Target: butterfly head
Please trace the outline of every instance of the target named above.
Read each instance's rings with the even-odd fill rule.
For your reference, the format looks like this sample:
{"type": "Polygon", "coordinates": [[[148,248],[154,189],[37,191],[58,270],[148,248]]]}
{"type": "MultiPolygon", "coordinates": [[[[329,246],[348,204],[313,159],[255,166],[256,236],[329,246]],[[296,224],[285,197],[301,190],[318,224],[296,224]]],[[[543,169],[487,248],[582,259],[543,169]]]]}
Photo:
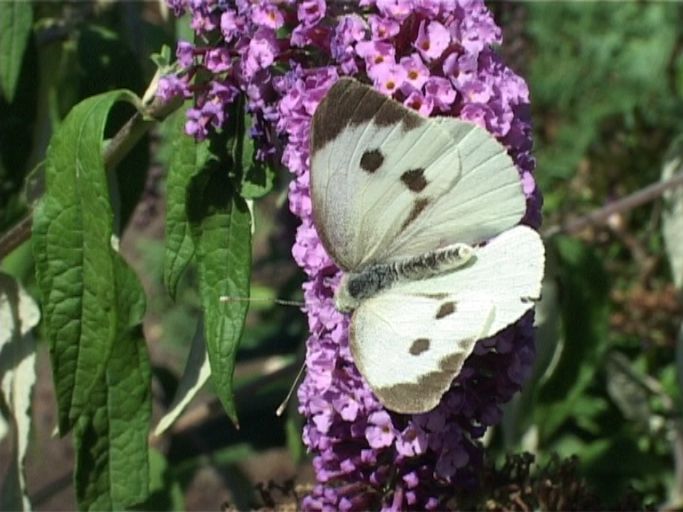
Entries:
{"type": "Polygon", "coordinates": [[[350,285],[352,282],[350,274],[344,274],[335,293],[335,306],[338,311],[344,313],[349,313],[356,309],[360,304],[360,298],[353,295],[350,285]]]}
{"type": "Polygon", "coordinates": [[[368,266],[359,272],[345,273],[335,294],[335,305],[337,310],[344,313],[350,312],[358,308],[362,302],[364,300],[374,296],[382,290],[391,286],[399,276],[394,264],[377,264],[368,266]]]}

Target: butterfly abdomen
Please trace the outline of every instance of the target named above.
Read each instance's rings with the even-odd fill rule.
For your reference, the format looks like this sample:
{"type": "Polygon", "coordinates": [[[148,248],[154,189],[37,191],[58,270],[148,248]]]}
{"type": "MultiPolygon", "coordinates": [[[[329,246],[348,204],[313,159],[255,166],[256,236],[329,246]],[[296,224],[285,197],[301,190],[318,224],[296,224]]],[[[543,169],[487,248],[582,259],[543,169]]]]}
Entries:
{"type": "Polygon", "coordinates": [[[466,244],[454,244],[449,246],[433,251],[405,260],[392,263],[398,275],[405,280],[418,280],[446,273],[466,264],[471,258],[473,254],[473,248],[466,244]]]}
{"type": "Polygon", "coordinates": [[[360,272],[347,274],[341,284],[337,297],[337,308],[341,311],[352,311],[365,299],[372,297],[400,281],[415,281],[447,273],[466,264],[472,258],[473,252],[472,247],[466,244],[454,244],[446,247],[407,259],[389,263],[371,265],[360,272]]]}

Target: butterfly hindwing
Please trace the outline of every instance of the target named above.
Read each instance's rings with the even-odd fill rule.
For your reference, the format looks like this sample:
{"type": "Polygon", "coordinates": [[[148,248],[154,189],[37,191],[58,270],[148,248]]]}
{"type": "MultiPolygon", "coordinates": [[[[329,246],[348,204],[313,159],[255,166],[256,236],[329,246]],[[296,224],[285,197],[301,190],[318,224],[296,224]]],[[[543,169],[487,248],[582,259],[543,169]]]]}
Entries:
{"type": "Polygon", "coordinates": [[[504,148],[486,131],[472,124],[449,118],[424,118],[371,88],[350,79],[339,79],[319,106],[313,118],[311,145],[311,191],[315,224],[327,251],[343,270],[357,270],[373,262],[409,258],[439,247],[459,242],[472,243],[479,242],[516,224],[524,214],[525,202],[516,168],[504,148]]]}
{"type": "Polygon", "coordinates": [[[539,297],[544,264],[544,250],[539,235],[529,227],[519,226],[505,232],[483,247],[477,248],[470,264],[441,276],[415,281],[403,282],[363,302],[353,314],[350,341],[354,361],[374,392],[386,407],[397,412],[412,413],[426,412],[436,406],[458,373],[477,340],[492,336],[519,319],[539,297]]]}

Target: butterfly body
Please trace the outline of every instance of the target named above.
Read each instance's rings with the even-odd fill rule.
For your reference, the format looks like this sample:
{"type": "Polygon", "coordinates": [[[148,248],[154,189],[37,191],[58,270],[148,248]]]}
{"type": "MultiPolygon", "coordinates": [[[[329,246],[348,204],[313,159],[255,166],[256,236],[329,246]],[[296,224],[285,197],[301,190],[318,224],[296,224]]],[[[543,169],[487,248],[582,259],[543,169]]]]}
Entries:
{"type": "Polygon", "coordinates": [[[371,297],[399,282],[425,279],[452,271],[466,264],[473,255],[473,248],[466,244],[453,244],[453,245],[410,258],[388,263],[370,265],[360,272],[348,273],[344,276],[336,293],[335,300],[336,308],[341,312],[351,312],[359,306],[362,301],[371,297]]]}
{"type": "Polygon", "coordinates": [[[544,247],[537,232],[519,224],[527,208],[517,168],[503,146],[482,127],[450,117],[425,118],[353,79],[342,78],[332,87],[315,112],[312,125],[310,183],[314,223],[324,247],[344,274],[335,295],[336,308],[343,312],[352,312],[349,341],[354,362],[377,397],[389,409],[404,413],[420,413],[434,408],[459,372],[477,340],[493,336],[522,317],[539,297],[544,264],[544,247]]]}

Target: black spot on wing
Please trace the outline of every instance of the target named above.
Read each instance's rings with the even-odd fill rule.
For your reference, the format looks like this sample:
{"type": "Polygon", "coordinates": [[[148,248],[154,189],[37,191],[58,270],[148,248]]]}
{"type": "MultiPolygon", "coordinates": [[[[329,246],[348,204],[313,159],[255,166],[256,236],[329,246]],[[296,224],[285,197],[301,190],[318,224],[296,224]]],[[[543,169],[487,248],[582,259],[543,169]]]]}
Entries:
{"type": "Polygon", "coordinates": [[[412,355],[417,356],[428,350],[430,346],[430,340],[426,338],[419,338],[414,340],[408,352],[412,355]]]}
{"type": "Polygon", "coordinates": [[[428,183],[424,176],[424,169],[420,168],[416,168],[405,172],[401,176],[401,180],[408,189],[414,192],[421,192],[426,187],[428,183]]]}
{"type": "Polygon", "coordinates": [[[452,301],[444,302],[439,309],[436,314],[435,319],[439,319],[443,318],[452,314],[456,311],[456,303],[452,301]]]}
{"type": "Polygon", "coordinates": [[[408,216],[404,222],[401,228],[403,230],[415,220],[424,210],[428,206],[429,202],[429,198],[420,198],[416,199],[410,212],[408,216]]]}
{"type": "Polygon", "coordinates": [[[367,151],[362,155],[360,162],[360,167],[364,170],[369,173],[374,173],[382,164],[384,160],[384,156],[382,154],[377,148],[373,150],[367,151]]]}

